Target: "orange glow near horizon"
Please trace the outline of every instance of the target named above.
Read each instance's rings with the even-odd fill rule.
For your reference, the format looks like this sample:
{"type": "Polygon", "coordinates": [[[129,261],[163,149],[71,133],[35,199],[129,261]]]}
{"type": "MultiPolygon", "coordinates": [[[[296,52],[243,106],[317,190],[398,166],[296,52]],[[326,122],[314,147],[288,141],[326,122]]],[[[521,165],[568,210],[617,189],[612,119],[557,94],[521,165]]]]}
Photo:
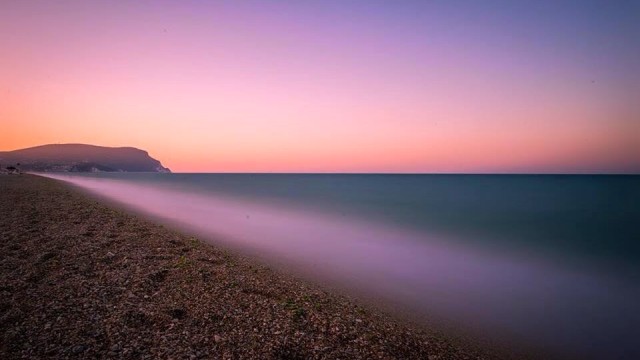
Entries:
{"type": "MultiPolygon", "coordinates": [[[[181,4],[121,4],[107,8],[105,3],[69,2],[56,5],[43,2],[0,4],[0,123],[0,151],[52,143],[83,143],[107,146],[132,146],[144,149],[174,171],[195,172],[640,172],[640,112],[632,100],[639,92],[637,64],[630,64],[627,53],[611,53],[606,61],[597,57],[619,33],[604,22],[600,32],[568,36],[568,32],[594,25],[579,21],[595,14],[567,10],[577,23],[564,24],[561,17],[551,24],[559,34],[545,34],[535,26],[508,23],[502,18],[481,17],[468,19],[464,28],[438,19],[439,10],[458,20],[466,14],[448,13],[452,9],[414,9],[391,18],[379,5],[345,5],[344,14],[327,5],[216,5],[185,2],[181,4]],[[517,36],[539,31],[539,37],[517,36]]],[[[531,21],[544,19],[530,18],[523,9],[520,15],[531,21]]]]}

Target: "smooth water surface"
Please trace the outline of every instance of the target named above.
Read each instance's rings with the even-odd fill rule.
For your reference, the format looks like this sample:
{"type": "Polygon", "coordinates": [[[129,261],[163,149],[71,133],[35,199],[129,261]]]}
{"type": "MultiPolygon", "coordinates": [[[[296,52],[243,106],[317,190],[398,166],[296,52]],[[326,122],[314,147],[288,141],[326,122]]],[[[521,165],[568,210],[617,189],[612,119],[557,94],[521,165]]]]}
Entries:
{"type": "Polygon", "coordinates": [[[307,272],[356,289],[390,304],[492,337],[519,341],[563,355],[622,358],[640,357],[633,333],[640,323],[638,307],[640,260],[640,199],[639,176],[419,175],[249,174],[156,174],[104,173],[100,174],[49,174],[168,221],[175,222],[228,244],[292,264],[307,272]]]}

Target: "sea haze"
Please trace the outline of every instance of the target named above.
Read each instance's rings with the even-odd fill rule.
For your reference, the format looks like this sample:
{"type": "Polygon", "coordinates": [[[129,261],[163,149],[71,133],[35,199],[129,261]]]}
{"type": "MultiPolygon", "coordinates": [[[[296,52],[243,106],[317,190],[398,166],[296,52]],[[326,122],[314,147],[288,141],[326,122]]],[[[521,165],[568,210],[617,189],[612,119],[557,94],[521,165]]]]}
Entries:
{"type": "Polygon", "coordinates": [[[288,263],[307,273],[353,288],[398,307],[496,339],[511,340],[545,348],[559,354],[586,357],[632,357],[640,355],[630,330],[640,325],[638,306],[640,263],[640,186],[639,176],[541,175],[413,175],[287,174],[199,174],[103,173],[95,174],[45,174],[69,182],[153,216],[160,217],[221,242],[288,263]]]}

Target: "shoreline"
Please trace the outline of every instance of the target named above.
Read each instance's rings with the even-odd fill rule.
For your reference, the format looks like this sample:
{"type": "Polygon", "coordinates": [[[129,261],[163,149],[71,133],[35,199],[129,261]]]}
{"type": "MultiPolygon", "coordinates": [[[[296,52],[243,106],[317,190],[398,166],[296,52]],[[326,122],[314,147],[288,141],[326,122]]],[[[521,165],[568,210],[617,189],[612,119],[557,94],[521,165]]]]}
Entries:
{"type": "Polygon", "coordinates": [[[32,175],[0,176],[2,203],[2,234],[0,326],[0,353],[4,359],[28,356],[46,357],[203,358],[408,358],[441,359],[510,357],[423,329],[366,304],[362,305],[344,295],[307,282],[251,259],[107,205],[61,182],[32,175]]]}

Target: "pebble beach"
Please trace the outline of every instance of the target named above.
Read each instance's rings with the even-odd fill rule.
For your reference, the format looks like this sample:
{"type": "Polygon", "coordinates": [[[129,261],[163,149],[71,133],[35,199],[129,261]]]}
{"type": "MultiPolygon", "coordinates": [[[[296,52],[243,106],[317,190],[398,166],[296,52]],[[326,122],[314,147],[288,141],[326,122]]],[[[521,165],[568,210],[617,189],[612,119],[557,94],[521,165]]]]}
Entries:
{"type": "Polygon", "coordinates": [[[32,175],[0,175],[0,359],[40,358],[215,359],[483,359],[502,357],[447,338],[350,299],[230,251],[105,204],[61,182],[32,175]]]}

